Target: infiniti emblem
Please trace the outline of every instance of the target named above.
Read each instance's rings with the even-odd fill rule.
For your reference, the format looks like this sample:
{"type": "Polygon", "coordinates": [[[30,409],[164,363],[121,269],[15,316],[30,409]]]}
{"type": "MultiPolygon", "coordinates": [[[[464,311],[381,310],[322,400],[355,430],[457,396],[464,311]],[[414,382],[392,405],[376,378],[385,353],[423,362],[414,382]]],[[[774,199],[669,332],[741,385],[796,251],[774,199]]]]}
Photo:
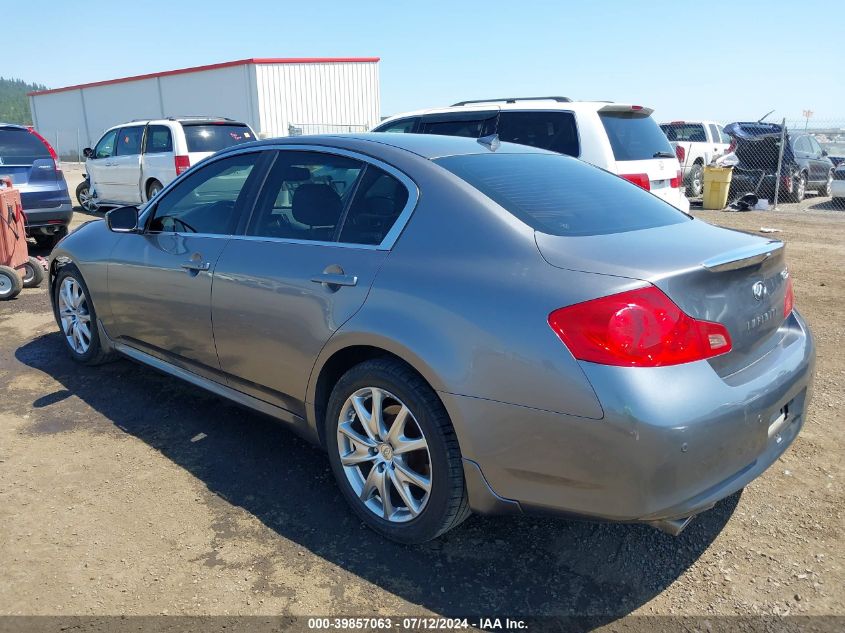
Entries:
{"type": "Polygon", "coordinates": [[[767,293],[766,286],[760,280],[752,285],[752,290],[754,297],[757,301],[761,301],[767,293]]]}

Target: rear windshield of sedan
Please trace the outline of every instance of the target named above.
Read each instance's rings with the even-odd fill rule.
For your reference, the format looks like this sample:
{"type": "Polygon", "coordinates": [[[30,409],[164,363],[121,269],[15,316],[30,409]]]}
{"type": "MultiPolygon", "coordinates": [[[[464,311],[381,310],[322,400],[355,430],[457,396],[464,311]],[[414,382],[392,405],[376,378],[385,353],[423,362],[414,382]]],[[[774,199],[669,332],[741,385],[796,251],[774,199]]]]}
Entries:
{"type": "Polygon", "coordinates": [[[2,173],[2,165],[31,165],[35,160],[51,157],[47,148],[38,138],[27,130],[16,128],[0,128],[0,173],[2,173]]]}
{"type": "Polygon", "coordinates": [[[618,233],[658,227],[686,221],[690,218],[663,201],[626,180],[573,158],[551,154],[494,154],[490,153],[444,157],[434,161],[467,182],[534,229],[544,233],[563,236],[579,236],[618,233]]]}
{"type": "Polygon", "coordinates": [[[206,124],[182,123],[186,139],[188,152],[216,152],[220,150],[237,144],[256,140],[248,127],[241,124],[206,124]]]}

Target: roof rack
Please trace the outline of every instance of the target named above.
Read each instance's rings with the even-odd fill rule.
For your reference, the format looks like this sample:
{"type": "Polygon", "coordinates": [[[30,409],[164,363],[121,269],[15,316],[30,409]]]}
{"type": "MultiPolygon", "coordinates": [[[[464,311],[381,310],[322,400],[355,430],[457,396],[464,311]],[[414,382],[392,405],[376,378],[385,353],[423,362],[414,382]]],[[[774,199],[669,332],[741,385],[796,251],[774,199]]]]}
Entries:
{"type": "Polygon", "coordinates": [[[523,97],[501,98],[490,99],[470,100],[463,101],[452,104],[452,107],[462,106],[472,104],[496,102],[515,103],[518,101],[552,100],[558,102],[572,102],[571,98],[559,96],[547,96],[543,97],[523,97]]]}
{"type": "Polygon", "coordinates": [[[234,120],[228,117],[205,115],[185,115],[183,116],[173,116],[163,117],[167,120],[175,121],[182,120],[219,120],[232,121],[234,120]]]}

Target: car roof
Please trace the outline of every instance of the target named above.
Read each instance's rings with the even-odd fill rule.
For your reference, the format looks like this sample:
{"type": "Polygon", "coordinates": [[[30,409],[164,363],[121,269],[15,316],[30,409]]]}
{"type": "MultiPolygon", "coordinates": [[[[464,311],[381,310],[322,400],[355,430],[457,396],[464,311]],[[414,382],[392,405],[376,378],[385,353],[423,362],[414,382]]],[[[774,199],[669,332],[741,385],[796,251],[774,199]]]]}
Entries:
{"type": "MultiPolygon", "coordinates": [[[[379,126],[385,123],[400,119],[435,114],[444,114],[458,112],[485,112],[493,110],[540,111],[559,110],[577,112],[596,112],[604,108],[615,107],[627,108],[634,107],[634,104],[609,101],[558,101],[551,99],[516,100],[512,102],[502,102],[492,101],[479,103],[475,102],[467,105],[456,105],[444,107],[415,110],[392,115],[379,122],[379,126]]],[[[651,108],[642,108],[647,109],[651,115],[651,108]]]]}
{"type": "Polygon", "coordinates": [[[474,138],[424,134],[374,133],[353,133],[349,134],[317,135],[272,138],[232,146],[220,152],[236,151],[249,146],[254,147],[285,145],[318,145],[352,150],[370,154],[378,151],[379,146],[386,146],[404,150],[427,159],[432,159],[455,155],[488,154],[494,151],[499,154],[528,153],[558,155],[554,152],[527,146],[505,142],[500,142],[496,150],[474,138]]]}
{"type": "Polygon", "coordinates": [[[27,130],[30,129],[26,126],[17,124],[0,122],[0,129],[16,129],[27,130]]]}

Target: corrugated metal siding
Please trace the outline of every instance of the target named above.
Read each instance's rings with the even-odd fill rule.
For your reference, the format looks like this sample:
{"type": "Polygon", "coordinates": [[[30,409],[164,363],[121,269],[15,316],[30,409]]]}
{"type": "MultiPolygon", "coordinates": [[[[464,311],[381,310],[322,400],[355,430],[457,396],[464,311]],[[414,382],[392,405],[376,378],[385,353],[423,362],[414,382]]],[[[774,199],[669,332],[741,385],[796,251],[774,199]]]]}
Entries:
{"type": "Polygon", "coordinates": [[[367,130],[380,120],[379,74],[377,62],[345,63],[261,64],[256,65],[256,83],[260,128],[259,133],[266,137],[287,136],[293,127],[299,128],[294,133],[318,133],[367,130]]]}

